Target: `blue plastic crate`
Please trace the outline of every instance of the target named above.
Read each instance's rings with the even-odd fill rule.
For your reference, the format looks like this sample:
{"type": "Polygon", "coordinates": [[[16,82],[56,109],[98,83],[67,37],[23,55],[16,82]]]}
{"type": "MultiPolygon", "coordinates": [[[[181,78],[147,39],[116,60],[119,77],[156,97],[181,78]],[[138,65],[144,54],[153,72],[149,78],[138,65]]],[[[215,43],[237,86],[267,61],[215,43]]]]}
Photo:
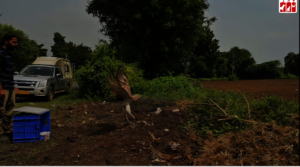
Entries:
{"type": "Polygon", "coordinates": [[[42,140],[46,137],[39,134],[42,132],[50,132],[50,111],[51,110],[47,109],[32,107],[21,107],[23,108],[14,109],[13,126],[13,143],[33,142],[42,140]]]}

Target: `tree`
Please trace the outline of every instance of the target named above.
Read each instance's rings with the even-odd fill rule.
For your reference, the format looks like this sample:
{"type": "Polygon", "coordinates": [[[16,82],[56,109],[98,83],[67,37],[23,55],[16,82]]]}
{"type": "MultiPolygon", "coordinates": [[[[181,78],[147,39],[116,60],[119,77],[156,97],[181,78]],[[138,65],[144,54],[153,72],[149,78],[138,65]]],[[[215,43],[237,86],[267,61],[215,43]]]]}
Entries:
{"type": "Polygon", "coordinates": [[[39,46],[38,44],[39,50],[39,55],[42,56],[47,56],[47,51],[49,50],[42,48],[44,45],[45,44],[40,44],[39,46]]]}
{"type": "Polygon", "coordinates": [[[250,75],[251,79],[272,79],[279,78],[281,75],[279,68],[281,64],[279,60],[272,60],[274,61],[270,61],[255,65],[250,66],[248,69],[249,77],[250,75]]]}
{"type": "Polygon", "coordinates": [[[198,77],[207,78],[212,78],[216,77],[216,71],[217,61],[219,54],[219,46],[218,42],[220,42],[216,39],[214,39],[214,34],[210,29],[208,25],[204,27],[203,31],[203,35],[199,36],[199,39],[196,46],[193,50],[189,60],[190,64],[190,71],[193,77],[200,78],[198,77]]]}
{"type": "Polygon", "coordinates": [[[235,75],[242,79],[245,79],[249,77],[247,71],[247,69],[251,66],[255,65],[256,63],[250,52],[246,49],[240,49],[240,48],[235,46],[231,48],[227,55],[229,60],[230,66],[233,71],[232,71],[231,75],[235,75]]]}
{"type": "Polygon", "coordinates": [[[53,57],[67,58],[67,43],[65,41],[65,37],[60,34],[61,33],[56,32],[54,33],[54,37],[53,39],[55,44],[52,46],[51,47],[51,52],[53,53],[53,57]]]}
{"type": "Polygon", "coordinates": [[[90,58],[92,51],[90,47],[86,46],[82,45],[84,44],[77,45],[72,42],[71,41],[67,43],[65,40],[65,36],[63,36],[59,33],[57,32],[55,33],[54,34],[54,40],[55,44],[52,46],[51,46],[53,54],[53,57],[59,57],[68,59],[73,63],[75,63],[75,70],[79,69],[80,68],[85,65],[87,60],[90,58]]]}
{"type": "Polygon", "coordinates": [[[293,74],[297,76],[299,76],[299,54],[300,53],[296,54],[292,52],[290,52],[284,59],[285,66],[284,69],[284,73],[287,74],[293,74]]]}
{"type": "Polygon", "coordinates": [[[217,66],[216,64],[216,73],[217,77],[227,77],[232,74],[231,73],[232,70],[230,64],[231,66],[231,63],[229,59],[229,55],[230,56],[228,52],[219,52],[219,55],[216,62],[217,66]]]}
{"type": "Polygon", "coordinates": [[[92,51],[90,47],[86,46],[82,45],[84,44],[76,45],[72,42],[68,42],[67,45],[68,50],[67,52],[68,58],[70,61],[75,63],[75,70],[79,69],[80,68],[85,65],[86,65],[86,62],[91,56],[92,51]]]}
{"type": "Polygon", "coordinates": [[[192,50],[196,47],[201,36],[205,35],[203,25],[206,23],[210,24],[215,18],[209,19],[204,16],[204,10],[209,8],[208,0],[143,0],[145,1],[137,0],[90,0],[86,9],[87,13],[99,18],[102,27],[100,31],[110,38],[112,47],[116,50],[116,57],[121,60],[127,63],[131,63],[138,62],[141,69],[143,69],[146,78],[150,79],[159,76],[165,75],[169,72],[183,71],[183,64],[186,60],[192,54],[192,50]]]}
{"type": "Polygon", "coordinates": [[[13,61],[14,65],[14,71],[19,71],[25,67],[26,66],[33,63],[33,62],[38,56],[42,56],[46,55],[45,52],[47,52],[47,49],[44,49],[42,44],[38,45],[35,41],[30,39],[28,35],[26,34],[21,30],[19,30],[10,25],[4,24],[0,24],[0,39],[2,39],[5,34],[10,33],[14,34],[17,36],[18,40],[18,45],[16,49],[13,53],[14,59],[13,61]]]}

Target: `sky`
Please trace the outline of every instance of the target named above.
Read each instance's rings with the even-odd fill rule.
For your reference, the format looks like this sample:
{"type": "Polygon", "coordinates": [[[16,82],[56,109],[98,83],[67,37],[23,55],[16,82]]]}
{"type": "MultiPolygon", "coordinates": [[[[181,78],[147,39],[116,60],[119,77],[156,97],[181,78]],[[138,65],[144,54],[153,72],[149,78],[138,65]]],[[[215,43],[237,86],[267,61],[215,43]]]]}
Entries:
{"type": "MultiPolygon", "coordinates": [[[[249,50],[258,64],[268,61],[275,60],[280,60],[284,66],[284,57],[290,52],[299,53],[299,0],[297,5],[298,9],[297,14],[280,14],[278,8],[279,0],[208,0],[210,7],[204,14],[208,17],[216,17],[217,20],[211,27],[215,35],[215,38],[219,40],[220,51],[228,51],[235,46],[249,50]]],[[[88,46],[94,49],[99,39],[109,39],[99,32],[101,26],[97,18],[87,14],[85,10],[87,5],[87,0],[0,0],[0,23],[10,25],[25,32],[28,36],[39,44],[44,44],[46,49],[48,49],[48,56],[52,56],[51,47],[54,43],[53,38],[55,31],[65,36],[65,42],[71,41],[76,44],[82,44],[88,46]]]]}

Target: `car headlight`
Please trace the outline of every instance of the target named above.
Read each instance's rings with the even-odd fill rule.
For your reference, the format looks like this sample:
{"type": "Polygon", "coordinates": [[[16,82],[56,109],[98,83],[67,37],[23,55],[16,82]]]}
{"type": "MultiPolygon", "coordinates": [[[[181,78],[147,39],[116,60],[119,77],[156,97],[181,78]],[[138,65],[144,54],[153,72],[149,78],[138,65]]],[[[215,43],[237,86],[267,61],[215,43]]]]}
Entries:
{"type": "Polygon", "coordinates": [[[39,87],[46,87],[47,83],[47,80],[44,80],[39,83],[39,87]]]}

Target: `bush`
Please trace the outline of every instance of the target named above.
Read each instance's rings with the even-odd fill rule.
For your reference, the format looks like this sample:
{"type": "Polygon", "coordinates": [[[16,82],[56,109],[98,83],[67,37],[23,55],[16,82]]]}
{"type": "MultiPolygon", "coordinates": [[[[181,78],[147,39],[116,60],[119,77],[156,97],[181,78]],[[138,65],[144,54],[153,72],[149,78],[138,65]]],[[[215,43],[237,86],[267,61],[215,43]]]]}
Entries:
{"type": "Polygon", "coordinates": [[[124,72],[126,67],[124,63],[115,59],[110,58],[111,51],[108,46],[109,45],[102,45],[100,49],[93,53],[92,59],[88,61],[86,66],[83,67],[76,71],[75,76],[77,81],[80,86],[79,91],[81,95],[91,99],[103,99],[111,97],[112,95],[109,89],[108,81],[108,77],[113,76],[111,77],[116,77],[117,72],[124,72]]]}
{"type": "MultiPolygon", "coordinates": [[[[248,120],[249,117],[247,105],[244,98],[238,93],[233,91],[229,91],[225,92],[214,90],[206,91],[206,95],[201,98],[201,103],[208,103],[212,104],[211,99],[219,105],[223,109],[227,108],[226,113],[229,115],[235,115],[239,118],[228,121],[216,121],[224,115],[218,108],[202,105],[196,105],[190,108],[187,113],[189,120],[188,127],[192,127],[197,134],[204,137],[211,131],[215,136],[226,133],[226,132],[244,130],[248,127],[248,123],[239,119],[243,119],[248,120]],[[230,100],[230,106],[226,107],[230,100]],[[211,119],[216,117],[217,119],[211,119]]],[[[291,123],[290,118],[285,114],[292,113],[299,113],[299,104],[296,102],[290,102],[282,99],[282,98],[274,96],[266,96],[265,100],[254,99],[249,97],[250,96],[245,95],[249,103],[251,112],[251,120],[259,122],[271,122],[273,119],[279,126],[285,126],[291,123]]]]}
{"type": "Polygon", "coordinates": [[[197,79],[200,81],[227,81],[230,79],[227,77],[223,77],[221,78],[203,78],[197,79]]]}
{"type": "Polygon", "coordinates": [[[203,96],[204,90],[201,90],[201,83],[195,80],[193,80],[185,76],[180,75],[175,77],[171,76],[167,77],[162,77],[156,78],[150,81],[145,80],[141,82],[136,84],[136,88],[137,90],[141,90],[140,94],[142,94],[145,96],[157,99],[168,100],[176,100],[193,99],[197,99],[203,96]]]}
{"type": "Polygon", "coordinates": [[[228,78],[229,81],[236,81],[240,79],[235,75],[229,75],[228,78]]]}
{"type": "Polygon", "coordinates": [[[265,62],[261,64],[254,65],[248,68],[247,70],[248,76],[249,74],[250,79],[271,79],[280,78],[281,74],[279,67],[281,64],[279,60],[273,60],[275,61],[271,61],[265,62]]]}
{"type": "Polygon", "coordinates": [[[296,76],[292,74],[281,74],[280,79],[298,79],[299,77],[300,76],[296,76]]]}
{"type": "Polygon", "coordinates": [[[99,44],[96,48],[92,55],[91,59],[87,63],[87,65],[83,67],[76,71],[75,76],[77,81],[80,86],[79,91],[79,95],[86,97],[84,98],[101,100],[113,97],[109,89],[108,78],[109,77],[117,78],[116,74],[119,72],[123,73],[127,78],[131,87],[132,94],[146,91],[145,90],[145,82],[146,82],[143,78],[143,71],[137,68],[137,64],[130,64],[128,65],[119,60],[112,58],[112,51],[107,44],[99,44]]]}
{"type": "Polygon", "coordinates": [[[126,66],[125,72],[130,84],[131,92],[133,94],[142,94],[140,93],[145,92],[147,84],[146,80],[143,77],[143,70],[139,69],[137,64],[130,64],[126,66]]]}

